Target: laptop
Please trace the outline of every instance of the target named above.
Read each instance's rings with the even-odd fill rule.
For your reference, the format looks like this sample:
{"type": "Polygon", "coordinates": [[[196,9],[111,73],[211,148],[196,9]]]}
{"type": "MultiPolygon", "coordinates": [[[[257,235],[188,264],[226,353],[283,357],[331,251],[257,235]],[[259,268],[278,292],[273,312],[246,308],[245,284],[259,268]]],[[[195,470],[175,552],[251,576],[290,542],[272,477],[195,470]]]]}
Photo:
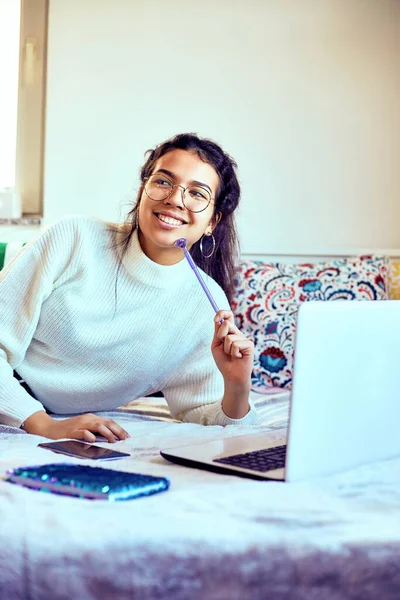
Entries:
{"type": "Polygon", "coordinates": [[[291,482],[333,474],[365,464],[400,456],[400,301],[337,301],[306,302],[300,305],[295,340],[295,355],[288,427],[278,439],[275,431],[240,436],[162,450],[161,455],[168,460],[182,465],[253,478],[291,482]]]}

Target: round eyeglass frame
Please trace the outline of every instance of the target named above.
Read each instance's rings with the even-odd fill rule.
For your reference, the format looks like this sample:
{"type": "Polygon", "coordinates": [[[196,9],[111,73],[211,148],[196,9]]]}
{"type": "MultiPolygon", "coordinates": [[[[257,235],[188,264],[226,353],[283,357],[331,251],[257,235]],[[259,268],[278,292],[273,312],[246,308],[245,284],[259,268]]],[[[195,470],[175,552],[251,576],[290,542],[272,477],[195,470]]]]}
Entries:
{"type": "Polygon", "coordinates": [[[149,194],[146,189],[147,183],[150,178],[156,174],[153,174],[144,178],[144,190],[147,196],[151,201],[156,202],[162,202],[166,200],[172,196],[175,187],[181,188],[182,201],[184,206],[189,212],[198,213],[202,212],[208,208],[211,203],[213,203],[214,199],[209,192],[205,188],[204,191],[209,197],[209,201],[207,205],[199,210],[193,210],[187,207],[185,201],[185,196],[186,190],[194,186],[189,186],[185,187],[179,184],[173,184],[170,181],[171,187],[170,191],[165,198],[157,200],[153,199],[149,194]]]}

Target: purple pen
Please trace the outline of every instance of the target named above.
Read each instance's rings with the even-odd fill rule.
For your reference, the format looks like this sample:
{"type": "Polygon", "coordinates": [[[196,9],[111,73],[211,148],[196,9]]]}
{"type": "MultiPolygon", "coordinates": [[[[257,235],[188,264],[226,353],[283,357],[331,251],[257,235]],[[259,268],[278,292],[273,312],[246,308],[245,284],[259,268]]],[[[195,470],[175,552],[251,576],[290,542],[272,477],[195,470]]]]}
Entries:
{"type": "MultiPolygon", "coordinates": [[[[184,238],[179,238],[175,243],[176,246],[182,249],[189,264],[196,276],[207,297],[209,300],[216,313],[219,311],[218,307],[216,303],[204,281],[200,273],[198,268],[194,262],[187,248],[187,240],[184,238]]],[[[221,323],[224,321],[222,319],[221,323]]]]}

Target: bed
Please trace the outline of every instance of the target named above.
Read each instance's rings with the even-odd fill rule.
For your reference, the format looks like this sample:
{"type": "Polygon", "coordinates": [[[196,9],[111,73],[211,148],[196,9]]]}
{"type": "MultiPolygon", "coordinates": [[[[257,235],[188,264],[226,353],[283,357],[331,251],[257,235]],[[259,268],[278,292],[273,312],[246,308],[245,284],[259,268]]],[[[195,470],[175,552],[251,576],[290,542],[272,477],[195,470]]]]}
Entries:
{"type": "MultiPolygon", "coordinates": [[[[399,600],[400,593],[400,458],[358,468],[336,476],[295,484],[259,481],[188,468],[167,462],[159,454],[160,448],[254,432],[254,428],[208,426],[178,423],[171,418],[163,398],[154,398],[137,401],[106,414],[117,419],[133,437],[112,446],[132,454],[129,458],[111,463],[101,463],[102,467],[165,476],[171,480],[170,490],[153,496],[115,503],[85,500],[32,491],[0,480],[0,599],[54,600],[72,598],[92,599],[235,600],[340,600],[399,600]]],[[[57,455],[37,446],[43,439],[6,426],[0,426],[0,474],[13,467],[65,461],[91,463],[57,455]]],[[[282,390],[268,395],[251,394],[261,418],[256,430],[279,435],[287,424],[289,393],[282,390]]]]}

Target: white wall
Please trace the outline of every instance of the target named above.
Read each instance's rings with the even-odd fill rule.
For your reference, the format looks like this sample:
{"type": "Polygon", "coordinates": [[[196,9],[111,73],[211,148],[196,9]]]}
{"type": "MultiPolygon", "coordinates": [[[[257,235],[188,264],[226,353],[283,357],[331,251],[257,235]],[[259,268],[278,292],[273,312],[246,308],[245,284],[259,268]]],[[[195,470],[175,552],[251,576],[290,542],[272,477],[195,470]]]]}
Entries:
{"type": "Polygon", "coordinates": [[[45,175],[45,218],[48,223],[67,213],[84,212],[108,219],[122,219],[130,199],[134,199],[144,151],[177,132],[193,131],[216,140],[237,159],[242,187],[242,207],[238,219],[243,252],[257,254],[332,254],[383,249],[395,254],[400,248],[400,1],[394,0],[171,0],[50,0],[45,175]]]}

